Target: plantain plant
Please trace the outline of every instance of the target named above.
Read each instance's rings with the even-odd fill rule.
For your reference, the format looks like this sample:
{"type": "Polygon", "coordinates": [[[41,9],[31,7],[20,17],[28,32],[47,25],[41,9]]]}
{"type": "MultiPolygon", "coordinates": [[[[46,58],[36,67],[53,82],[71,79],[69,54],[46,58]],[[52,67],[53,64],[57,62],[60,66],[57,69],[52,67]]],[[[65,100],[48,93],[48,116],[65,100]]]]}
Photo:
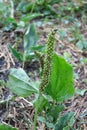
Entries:
{"type": "Polygon", "coordinates": [[[23,50],[19,51],[18,50],[18,45],[21,45],[19,43],[15,46],[17,47],[12,47],[11,43],[10,45],[9,43],[9,48],[14,57],[19,61],[23,63],[23,68],[25,64],[26,63],[35,58],[35,54],[34,51],[38,51],[36,50],[40,51],[45,47],[41,45],[37,45],[37,42],[39,38],[36,32],[36,29],[34,24],[30,24],[25,33],[24,36],[23,50]]]}
{"type": "Polygon", "coordinates": [[[60,112],[64,109],[63,101],[64,101],[70,98],[74,95],[74,89],[73,74],[73,70],[72,66],[65,61],[62,57],[57,55],[55,51],[55,34],[57,30],[55,29],[51,31],[48,37],[46,45],[45,57],[43,59],[41,59],[42,55],[41,53],[37,52],[36,53],[41,61],[42,60],[43,62],[42,66],[41,81],[40,80],[38,84],[35,80],[35,82],[33,82],[22,68],[16,69],[14,68],[10,70],[9,78],[7,84],[7,88],[8,86],[10,90],[17,95],[24,97],[31,96],[29,95],[33,94],[35,95],[35,99],[33,101],[33,105],[35,109],[34,122],[33,124],[34,130],[36,130],[36,124],[38,119],[41,122],[45,123],[46,127],[56,130],[68,130],[71,128],[72,128],[74,121],[74,113],[67,114],[60,116],[60,112]],[[61,122],[62,119],[62,124],[61,122]],[[68,123],[68,127],[67,125],[68,123]]]}

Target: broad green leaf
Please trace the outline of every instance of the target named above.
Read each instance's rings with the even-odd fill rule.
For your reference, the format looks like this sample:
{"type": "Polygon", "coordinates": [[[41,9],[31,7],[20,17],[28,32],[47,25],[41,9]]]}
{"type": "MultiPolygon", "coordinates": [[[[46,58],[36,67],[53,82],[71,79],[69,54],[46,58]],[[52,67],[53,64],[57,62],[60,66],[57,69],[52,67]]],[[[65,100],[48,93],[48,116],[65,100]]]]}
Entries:
{"type": "Polygon", "coordinates": [[[45,117],[41,116],[37,116],[39,117],[37,119],[41,122],[46,123],[46,121],[45,117]]]}
{"type": "Polygon", "coordinates": [[[46,124],[47,127],[50,128],[54,128],[54,124],[49,122],[48,122],[46,118],[41,116],[38,116],[38,120],[43,123],[46,124]]]}
{"type": "Polygon", "coordinates": [[[41,95],[38,100],[35,100],[37,101],[33,104],[38,105],[38,112],[42,112],[43,108],[48,104],[48,100],[44,97],[46,96],[41,95]],[[38,103],[40,104],[37,104],[38,103]]]}
{"type": "Polygon", "coordinates": [[[62,129],[64,130],[70,130],[70,128],[71,127],[67,126],[62,129]]]}
{"type": "Polygon", "coordinates": [[[52,65],[53,63],[52,70],[49,84],[46,88],[47,93],[51,96],[54,100],[61,101],[65,100],[73,96],[74,92],[74,88],[73,77],[73,69],[71,65],[66,62],[63,58],[59,56],[55,53],[53,58],[53,62],[52,65]]]}
{"type": "Polygon", "coordinates": [[[38,17],[43,17],[43,14],[39,13],[35,13],[31,14],[28,14],[22,17],[21,20],[22,21],[26,22],[30,20],[34,19],[38,17]]]}
{"type": "Polygon", "coordinates": [[[46,122],[46,126],[51,129],[54,128],[54,124],[49,122],[46,122]]]}
{"type": "Polygon", "coordinates": [[[54,129],[55,130],[70,130],[68,128],[72,128],[73,125],[75,121],[74,118],[75,113],[73,112],[69,113],[67,113],[64,115],[59,117],[54,129]],[[68,126],[69,127],[67,127],[67,126],[68,126]]]}
{"type": "Polygon", "coordinates": [[[34,3],[32,1],[30,4],[30,2],[25,5],[27,6],[24,6],[23,11],[24,12],[28,12],[32,10],[34,3]]]}
{"type": "Polygon", "coordinates": [[[17,23],[16,19],[9,17],[7,17],[5,21],[7,23],[5,24],[10,24],[11,23],[16,25],[17,27],[17,23]]]}
{"type": "Polygon", "coordinates": [[[31,50],[34,51],[36,50],[40,51],[44,49],[46,47],[43,45],[39,45],[31,47],[31,50]]]}
{"type": "Polygon", "coordinates": [[[0,130],[18,130],[18,129],[13,127],[9,125],[0,123],[0,130]]]}
{"type": "Polygon", "coordinates": [[[22,11],[23,13],[24,8],[28,3],[24,1],[25,2],[21,1],[23,2],[19,2],[18,7],[15,9],[18,11],[22,11]]]}
{"type": "Polygon", "coordinates": [[[17,69],[13,68],[14,69],[11,69],[9,76],[9,81],[8,79],[7,85],[9,88],[9,90],[10,88],[12,92],[20,96],[25,97],[31,95],[33,93],[37,93],[38,91],[38,90],[34,84],[35,83],[31,82],[29,78],[25,72],[22,68],[17,69]]]}
{"type": "Polygon", "coordinates": [[[30,55],[31,49],[34,45],[35,47],[38,39],[38,38],[35,28],[34,24],[31,24],[28,28],[28,29],[24,37],[24,55],[25,59],[30,55]]]}
{"type": "Polygon", "coordinates": [[[56,122],[58,117],[60,113],[60,112],[64,110],[64,105],[58,105],[54,107],[53,108],[53,104],[50,106],[48,107],[50,107],[48,111],[48,114],[47,114],[49,118],[51,116],[53,118],[53,122],[56,122]]]}
{"type": "Polygon", "coordinates": [[[47,4],[46,7],[46,9],[50,11],[52,15],[53,14],[57,14],[57,12],[54,7],[53,7],[49,4],[47,4]]]}
{"type": "Polygon", "coordinates": [[[23,60],[23,54],[22,53],[17,51],[16,49],[12,48],[10,44],[9,43],[9,48],[12,53],[18,60],[22,62],[23,60]]]}
{"type": "Polygon", "coordinates": [[[6,18],[5,19],[5,24],[4,22],[5,25],[3,29],[5,30],[3,31],[9,31],[16,28],[17,26],[17,21],[13,18],[8,17],[6,18]]]}

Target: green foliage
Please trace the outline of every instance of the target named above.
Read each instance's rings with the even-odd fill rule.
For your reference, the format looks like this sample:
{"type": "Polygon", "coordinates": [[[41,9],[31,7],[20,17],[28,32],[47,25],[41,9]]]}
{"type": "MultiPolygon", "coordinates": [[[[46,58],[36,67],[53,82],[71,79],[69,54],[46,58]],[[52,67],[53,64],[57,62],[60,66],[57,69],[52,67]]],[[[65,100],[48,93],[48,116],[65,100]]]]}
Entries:
{"type": "Polygon", "coordinates": [[[11,16],[12,11],[11,4],[9,1],[8,4],[4,2],[0,2],[0,27],[3,27],[4,31],[10,31],[16,28],[17,26],[17,22],[15,18],[11,16]]]}
{"type": "Polygon", "coordinates": [[[38,116],[38,120],[46,125],[46,127],[50,129],[54,128],[54,124],[49,122],[50,121],[47,121],[45,117],[42,116],[38,116]]]}
{"type": "Polygon", "coordinates": [[[50,14],[52,18],[53,15],[51,14],[57,15],[58,14],[56,10],[52,5],[56,3],[59,3],[63,0],[53,0],[55,1],[51,0],[47,0],[49,1],[43,0],[36,0],[33,2],[23,2],[23,1],[19,3],[18,7],[17,8],[18,11],[22,11],[23,14],[24,12],[24,16],[21,17],[21,20],[26,21],[30,20],[34,18],[40,17],[41,16],[42,17],[47,16],[51,17],[49,16],[50,14]],[[27,15],[25,15],[26,12],[27,15]],[[28,14],[29,13],[31,14],[28,14]]]}
{"type": "Polygon", "coordinates": [[[36,55],[35,55],[34,51],[36,50],[41,51],[44,46],[40,45],[37,45],[38,37],[37,32],[36,34],[36,30],[34,24],[30,24],[24,36],[24,52],[23,53],[18,51],[14,48],[12,48],[12,47],[9,43],[9,48],[12,53],[19,61],[24,62],[28,62],[34,58],[35,58],[36,55]]]}
{"type": "Polygon", "coordinates": [[[27,22],[28,21],[32,20],[38,17],[43,17],[43,14],[39,13],[32,13],[34,14],[29,14],[22,16],[21,21],[27,22]]]}
{"type": "Polygon", "coordinates": [[[83,90],[79,89],[75,89],[77,90],[75,91],[77,95],[79,95],[83,96],[87,90],[87,89],[81,89],[83,90]]]}
{"type": "MultiPolygon", "coordinates": [[[[63,101],[72,97],[74,93],[73,80],[73,69],[71,65],[66,62],[63,58],[54,53],[54,45],[55,37],[54,39],[55,31],[55,30],[50,33],[50,34],[47,41],[47,46],[45,54],[46,54],[44,62],[44,64],[48,64],[45,66],[46,71],[44,72],[49,75],[49,80],[47,84],[45,84],[45,90],[41,90],[40,86],[41,86],[42,81],[46,81],[42,79],[41,83],[37,84],[30,79],[26,73],[22,68],[16,69],[11,69],[8,80],[7,85],[11,90],[14,93],[20,96],[25,97],[26,97],[32,94],[35,94],[36,100],[32,102],[34,102],[35,111],[34,130],[36,130],[36,127],[37,113],[42,113],[43,109],[46,112],[44,117],[45,121],[45,125],[46,124],[48,128],[54,128],[55,124],[60,113],[64,108],[64,106],[58,103],[63,101]],[[49,69],[50,73],[46,73],[49,69]],[[46,67],[50,67],[48,68],[46,69],[46,67]],[[49,64],[50,66],[47,65],[49,64]],[[53,109],[52,107],[53,105],[53,109]]],[[[30,56],[31,51],[34,49],[38,48],[36,45],[37,39],[37,35],[36,33],[33,25],[31,25],[27,32],[26,32],[24,40],[24,62],[26,58],[26,57],[30,56]],[[33,44],[30,44],[31,43],[33,44]]],[[[62,119],[63,121],[61,125],[61,122],[58,123],[55,128],[58,127],[62,128],[65,127],[64,129],[69,130],[67,129],[71,126],[70,125],[69,123],[69,127],[66,127],[67,122],[70,120],[73,115],[71,114],[72,115],[65,115],[62,119]],[[66,122],[65,120],[66,116],[67,116],[66,122]],[[57,125],[60,124],[59,126],[57,125]]],[[[46,75],[43,75],[43,78],[47,80],[46,77],[47,79],[46,75]]],[[[45,69],[42,69],[42,74],[44,70],[45,69]]],[[[44,87],[44,83],[43,86],[41,87],[44,87]]],[[[12,51],[12,48],[11,49],[12,51]]],[[[60,119],[61,121],[61,118],[60,119]]]]}
{"type": "MultiPolygon", "coordinates": [[[[74,92],[73,83],[73,76],[72,78],[73,74],[72,67],[67,63],[60,57],[59,57],[55,54],[52,63],[53,61],[52,65],[53,64],[52,68],[53,68],[51,76],[51,81],[52,81],[49,86],[48,88],[47,86],[48,91],[47,89],[48,95],[49,93],[51,97],[52,96],[53,99],[60,101],[64,100],[72,96],[74,92]],[[58,70],[57,66],[58,64],[59,68],[58,70]],[[55,94],[56,92],[56,96],[55,98],[55,94]],[[71,87],[68,88],[68,86],[69,86],[71,87]],[[66,76],[67,73],[67,78],[66,76]],[[60,69],[61,67],[61,71],[60,69]],[[59,78],[58,76],[59,74],[59,78]],[[55,90],[54,88],[55,86],[55,90]],[[49,89],[50,87],[50,91],[49,89]],[[68,96],[67,94],[68,92],[68,96]],[[67,90],[66,88],[67,87],[67,90]]],[[[31,34],[29,30],[28,34],[26,36],[24,47],[25,53],[25,57],[27,56],[29,52],[29,48],[30,48],[36,44],[37,38],[35,41],[34,37],[32,38],[33,33],[35,37],[34,31],[31,30],[31,34]],[[29,44],[32,43],[32,45],[29,44]],[[28,37],[29,36],[31,37],[28,37]]],[[[52,49],[54,48],[51,45],[52,49]]],[[[52,38],[51,41],[52,43],[52,38]]],[[[51,52],[50,54],[52,55],[51,52]]],[[[48,49],[49,50],[49,46],[48,49]]],[[[49,51],[47,52],[49,53],[49,51]]]]}
{"type": "Polygon", "coordinates": [[[31,55],[31,54],[34,55],[34,53],[32,54],[32,49],[31,51],[32,47],[35,47],[37,43],[38,39],[38,38],[34,24],[31,24],[28,28],[24,36],[24,60],[29,59],[30,59],[31,55]]]}
{"type": "Polygon", "coordinates": [[[44,108],[48,105],[48,101],[46,97],[47,96],[41,95],[39,99],[38,100],[38,96],[36,99],[34,103],[35,108],[39,101],[38,109],[38,112],[41,113],[44,108]]]}
{"type": "Polygon", "coordinates": [[[83,13],[85,17],[85,13],[87,10],[87,4],[82,1],[81,2],[65,1],[67,2],[66,6],[63,1],[64,0],[36,0],[32,2],[32,1],[25,0],[27,1],[21,0],[23,1],[18,2],[14,0],[11,1],[13,2],[9,1],[7,5],[5,2],[0,3],[0,25],[1,27],[5,26],[4,30],[9,31],[15,29],[20,25],[17,24],[21,21],[25,23],[26,26],[29,22],[30,21],[36,18],[45,18],[43,17],[52,18],[57,18],[58,20],[62,20],[62,21],[64,20],[69,22],[67,23],[74,21],[76,16],[75,15],[79,13],[80,12],[81,12],[82,17],[83,17],[83,13]],[[57,7],[55,7],[55,4],[59,6],[57,7]],[[14,20],[9,20],[11,18],[14,20]],[[11,16],[12,14],[13,11],[13,16],[11,16]],[[81,10],[83,9],[83,11],[80,11],[81,10]],[[7,21],[9,22],[6,22],[7,21]]]}
{"type": "Polygon", "coordinates": [[[74,45],[75,43],[79,49],[83,49],[87,50],[87,41],[85,37],[84,37],[82,33],[81,35],[81,29],[80,31],[81,23],[78,21],[75,22],[73,27],[71,27],[71,30],[70,28],[72,36],[71,41],[74,45]]]}
{"type": "Polygon", "coordinates": [[[0,86],[6,86],[6,84],[4,80],[0,80],[0,86]]]}
{"type": "Polygon", "coordinates": [[[56,17],[61,19],[62,18],[66,18],[67,16],[67,21],[68,19],[70,23],[70,21],[74,21],[75,13],[78,13],[84,5],[84,10],[86,10],[86,4],[83,3],[85,2],[80,2],[66,1],[67,2],[66,6],[64,3],[63,5],[63,0],[47,0],[49,1],[45,0],[36,0],[32,2],[30,1],[28,2],[27,0],[26,2],[24,1],[19,2],[19,3],[16,9],[17,11],[22,13],[20,18],[21,20],[24,16],[24,20],[25,18],[27,22],[28,21],[34,18],[41,17],[39,16],[43,17],[54,18],[56,17]],[[56,4],[60,5],[56,8],[53,6],[56,4]],[[65,15],[69,14],[68,15],[68,16],[65,15]],[[29,16],[29,20],[28,18],[29,16]]]}
{"type": "Polygon", "coordinates": [[[17,21],[13,18],[9,17],[5,19],[5,27],[2,29],[5,31],[10,31],[16,28],[17,26],[17,21]]]}
{"type": "Polygon", "coordinates": [[[53,62],[51,76],[49,85],[47,86],[46,90],[49,95],[52,96],[53,99],[58,101],[62,101],[67,99],[73,96],[74,92],[73,79],[73,69],[62,57],[58,56],[56,55],[58,54],[54,54],[52,64],[53,62]]]}
{"type": "Polygon", "coordinates": [[[13,49],[10,43],[9,46],[8,46],[11,52],[19,61],[23,62],[23,54],[15,49],[14,47],[13,49]]]}
{"type": "Polygon", "coordinates": [[[87,50],[87,41],[83,38],[76,43],[76,44],[79,49],[83,49],[87,50]]]}
{"type": "Polygon", "coordinates": [[[17,128],[13,128],[12,126],[5,124],[0,123],[0,130],[19,130],[17,128]]]}
{"type": "Polygon", "coordinates": [[[48,121],[50,121],[54,124],[55,124],[57,120],[59,115],[64,109],[65,108],[64,105],[58,104],[59,105],[55,104],[49,104],[47,111],[46,117],[50,120],[48,121]]]}
{"type": "Polygon", "coordinates": [[[10,87],[8,88],[12,90],[12,92],[20,96],[25,97],[31,95],[33,93],[37,93],[38,91],[38,90],[33,82],[30,81],[30,79],[22,68],[17,69],[13,68],[15,69],[11,69],[8,82],[7,81],[7,86],[10,87]]]}
{"type": "Polygon", "coordinates": [[[55,124],[55,129],[53,130],[70,130],[70,127],[71,129],[75,121],[74,118],[75,113],[73,112],[70,113],[66,113],[65,115],[59,117],[59,118],[56,125],[55,124]]]}
{"type": "Polygon", "coordinates": [[[3,25],[4,23],[4,19],[6,19],[9,15],[9,5],[7,5],[3,2],[4,3],[0,3],[0,25],[3,25]]]}
{"type": "MultiPolygon", "coordinates": [[[[35,108],[36,107],[38,106],[37,112],[41,112],[40,113],[44,110],[47,110],[47,117],[43,117],[45,120],[45,124],[46,124],[48,128],[53,128],[54,125],[55,127],[55,122],[56,122],[58,117],[60,113],[64,108],[64,106],[60,104],[50,104],[50,100],[52,102],[54,102],[55,99],[57,102],[65,100],[69,98],[74,94],[73,81],[73,72],[72,68],[64,59],[60,57],[56,54],[54,54],[53,61],[53,65],[52,74],[49,85],[47,87],[46,91],[46,95],[44,95],[42,94],[39,98],[37,97],[34,103],[35,108]],[[50,97],[47,95],[49,95],[53,98],[48,98],[50,97]],[[67,74],[67,78],[66,76],[67,74]]],[[[7,85],[11,90],[12,92],[20,96],[26,97],[27,96],[31,95],[33,93],[35,94],[36,92],[39,96],[39,87],[33,82],[31,80],[27,75],[24,70],[20,68],[21,69],[11,69],[8,82],[7,81],[7,85]]],[[[68,117],[69,119],[66,120],[72,119],[69,117],[68,117]]],[[[65,117],[64,118],[66,121],[65,117]]],[[[65,125],[64,126],[65,128],[65,125]]]]}
{"type": "Polygon", "coordinates": [[[48,104],[44,107],[48,107],[47,108],[45,115],[46,116],[38,116],[37,120],[38,118],[38,120],[46,125],[48,129],[56,127],[55,126],[55,124],[61,111],[64,110],[64,105],[59,104],[59,105],[48,104]]]}
{"type": "Polygon", "coordinates": [[[63,40],[67,35],[66,31],[60,29],[59,28],[58,33],[60,37],[60,40],[63,40]]]}

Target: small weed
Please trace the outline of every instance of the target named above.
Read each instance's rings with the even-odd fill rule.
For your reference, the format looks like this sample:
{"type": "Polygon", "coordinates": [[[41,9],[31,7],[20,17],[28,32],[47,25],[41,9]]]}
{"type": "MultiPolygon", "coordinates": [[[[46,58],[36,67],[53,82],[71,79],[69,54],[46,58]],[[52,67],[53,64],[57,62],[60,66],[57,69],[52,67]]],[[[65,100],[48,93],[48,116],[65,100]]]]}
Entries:
{"type": "MultiPolygon", "coordinates": [[[[63,101],[68,99],[72,97],[74,93],[73,74],[73,69],[71,65],[67,63],[64,59],[56,54],[54,50],[55,46],[55,30],[54,30],[49,34],[48,39],[46,45],[46,50],[44,54],[45,55],[44,62],[42,70],[41,82],[40,80],[38,83],[36,81],[32,81],[26,73],[22,68],[16,69],[14,68],[10,70],[9,78],[6,86],[8,86],[11,91],[17,95],[22,96],[20,97],[25,97],[29,96],[33,94],[35,95],[35,99],[33,101],[33,105],[35,109],[34,121],[33,126],[34,126],[34,130],[36,130],[37,119],[38,120],[44,123],[49,130],[51,128],[55,130],[60,129],[62,130],[66,128],[68,129],[73,127],[74,121],[74,113],[66,114],[62,116],[60,116],[61,111],[64,109],[63,101]],[[43,114],[43,110],[44,112],[44,117],[43,114]],[[62,120],[62,124],[61,122],[62,120]],[[68,127],[67,125],[68,123],[68,127]]],[[[1,123],[0,127],[3,128],[3,126],[1,123]]],[[[33,44],[32,40],[31,38],[31,41],[33,44]]],[[[12,130],[15,128],[11,128],[12,130]]],[[[28,43],[24,44],[27,45],[27,44],[28,43]]],[[[6,127],[5,125],[4,128],[6,127]]],[[[8,130],[8,126],[7,129],[8,130]]]]}

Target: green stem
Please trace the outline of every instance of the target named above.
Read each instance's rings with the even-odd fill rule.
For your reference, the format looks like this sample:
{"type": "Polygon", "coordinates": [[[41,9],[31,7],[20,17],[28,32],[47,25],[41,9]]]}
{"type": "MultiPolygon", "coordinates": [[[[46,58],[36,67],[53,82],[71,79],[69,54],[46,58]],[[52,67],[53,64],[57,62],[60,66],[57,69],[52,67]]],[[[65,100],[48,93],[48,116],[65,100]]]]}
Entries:
{"type": "Polygon", "coordinates": [[[34,130],[36,130],[36,126],[38,113],[38,106],[39,102],[38,102],[41,94],[40,91],[36,102],[35,108],[35,112],[34,121],[34,130]]]}
{"type": "Polygon", "coordinates": [[[36,0],[33,4],[32,8],[30,13],[32,14],[34,10],[36,2],[36,0]]]}
{"type": "Polygon", "coordinates": [[[35,110],[34,123],[34,130],[36,130],[37,117],[38,111],[38,107],[36,106],[35,110]]]}

